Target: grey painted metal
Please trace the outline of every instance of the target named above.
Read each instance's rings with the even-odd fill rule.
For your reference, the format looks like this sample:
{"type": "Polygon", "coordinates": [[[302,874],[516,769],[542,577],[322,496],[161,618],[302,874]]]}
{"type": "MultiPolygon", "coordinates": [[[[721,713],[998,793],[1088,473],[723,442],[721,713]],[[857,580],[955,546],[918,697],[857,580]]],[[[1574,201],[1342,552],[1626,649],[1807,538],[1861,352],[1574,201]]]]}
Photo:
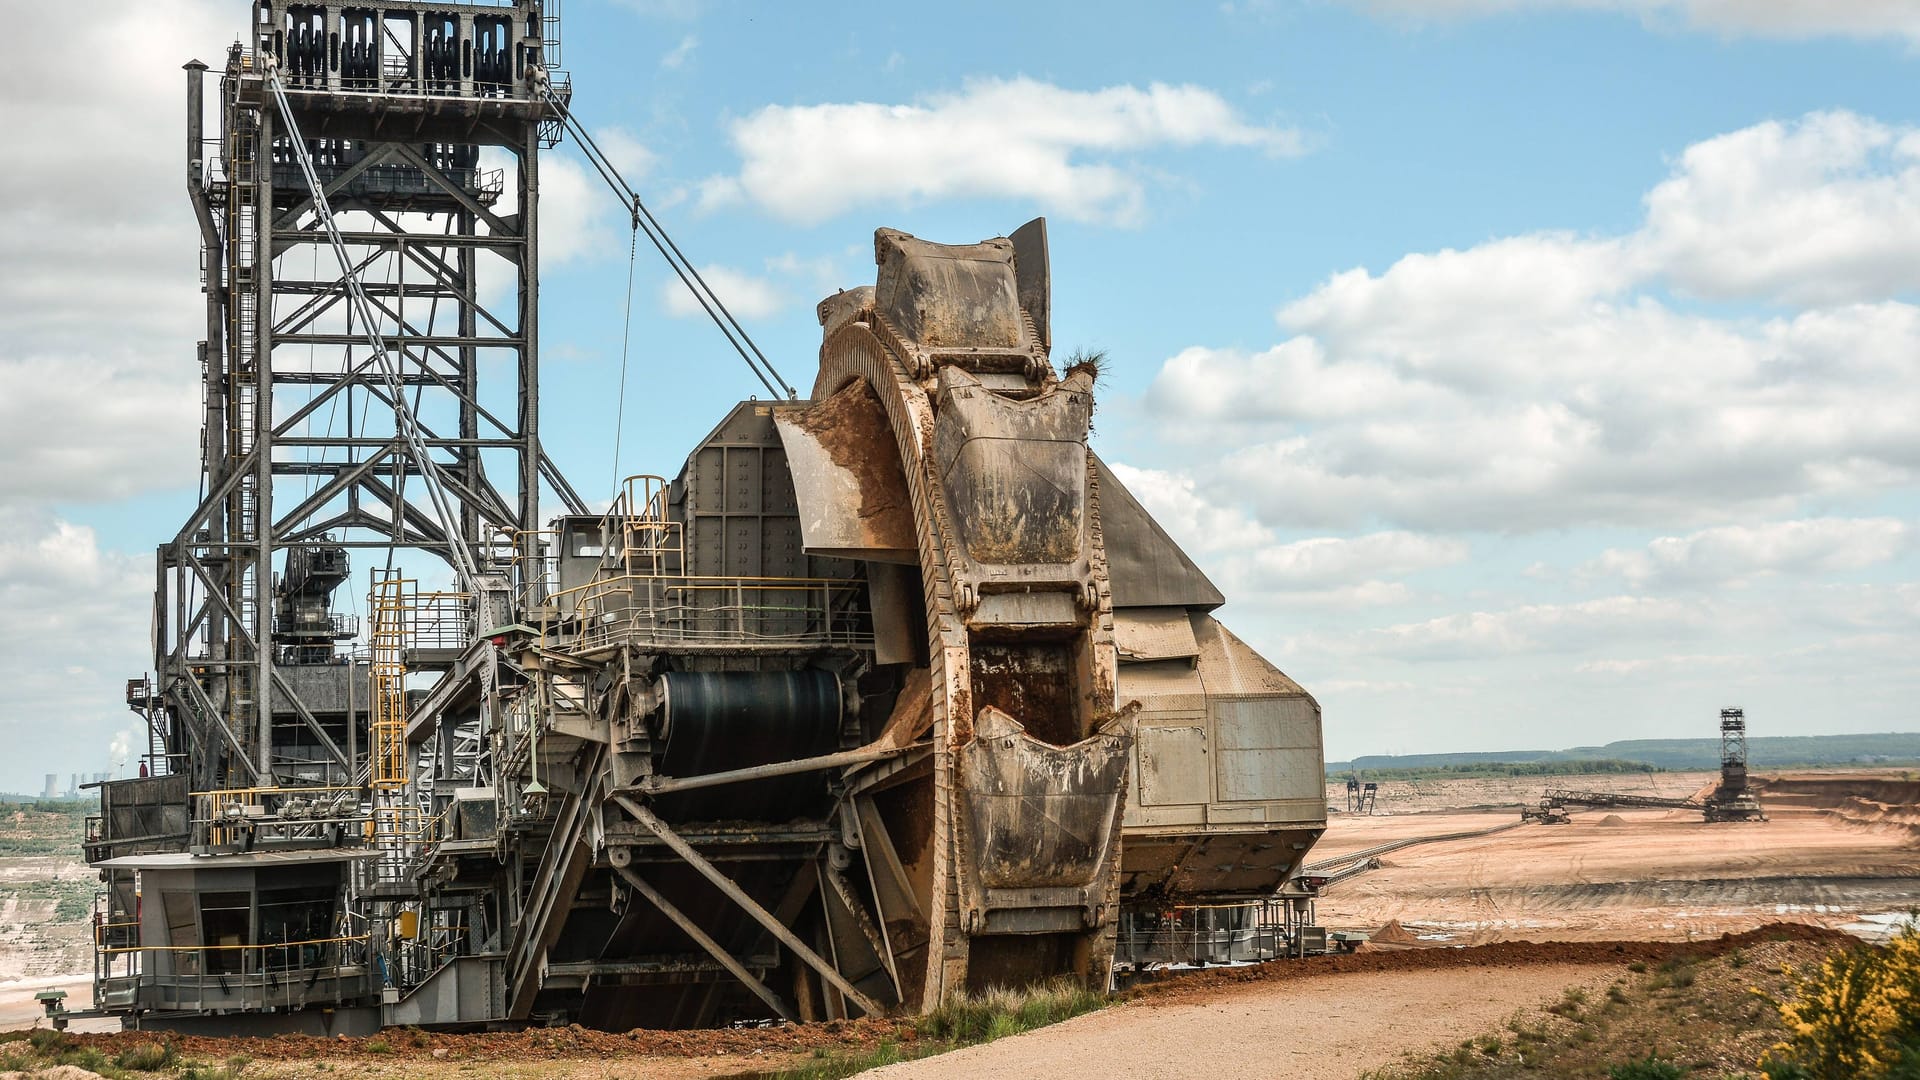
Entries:
{"type": "Polygon", "coordinates": [[[1095,456],[1101,500],[1101,520],[1115,607],[1186,607],[1210,610],[1226,603],[1223,594],[1123,485],[1109,466],[1095,456]]]}
{"type": "Polygon", "coordinates": [[[488,5],[373,3],[354,9],[266,0],[221,73],[219,139],[202,132],[205,64],[188,64],[187,184],[200,230],[206,285],[204,500],[158,558],[156,692],[144,710],[163,759],[197,769],[196,790],[270,777],[283,764],[274,729],[297,724],[328,749],[336,781],[348,778],[340,729],[317,730],[312,708],[276,672],[273,576],[285,547],[330,535],[341,547],[414,546],[462,567],[500,535],[532,535],[545,477],[570,507],[581,502],[539,450],[537,396],[537,157],[552,110],[539,35],[552,25],[537,0],[488,5]],[[313,53],[276,101],[269,78],[285,72],[290,21],[317,19],[322,36],[360,18],[401,20],[417,30],[432,12],[453,17],[464,36],[496,26],[506,37],[453,39],[497,45],[494,84],[465,69],[432,83],[423,38],[405,35],[369,43],[382,62],[360,68],[313,53]],[[473,162],[480,144],[500,145],[518,157],[511,186],[518,215],[498,214],[473,162]],[[305,433],[333,412],[357,413],[368,404],[401,417],[391,434],[351,430],[340,440],[305,433]],[[482,249],[501,253],[515,269],[512,307],[497,309],[476,288],[482,249]],[[299,273],[300,249],[331,242],[330,229],[346,244],[365,244],[337,276],[299,273]],[[374,351],[324,376],[309,366],[307,349],[324,342],[374,351]],[[457,418],[457,431],[406,423],[413,398],[423,393],[457,418]],[[487,476],[482,449],[510,451],[516,461],[504,495],[487,476]],[[512,408],[502,417],[482,402],[504,400],[488,357],[509,352],[512,408]],[[406,263],[404,275],[357,289],[355,281],[383,257],[406,263]],[[240,753],[192,754],[223,727],[240,753]],[[354,210],[368,223],[343,230],[335,217],[354,210]],[[310,146],[336,157],[316,176],[310,146]],[[420,222],[419,210],[445,211],[452,224],[420,222]],[[305,485],[280,513],[275,504],[296,480],[305,485]],[[324,139],[293,138],[325,117],[324,139]],[[191,669],[209,680],[202,696],[187,688],[191,669]],[[446,327],[419,324],[428,309],[448,320],[446,327]],[[395,359],[384,380],[378,353],[384,347],[395,359]]]}
{"type": "Polygon", "coordinates": [[[839,973],[834,964],[822,957],[793,934],[791,930],[747,895],[738,885],[674,832],[671,827],[630,796],[615,794],[612,798],[637,822],[657,836],[689,865],[718,888],[731,900],[811,968],[869,1016],[880,1016],[884,1010],[839,973]]]}
{"type": "Polygon", "coordinates": [[[498,955],[455,956],[437,969],[424,981],[410,990],[397,1002],[382,1006],[382,1024],[388,1026],[418,1026],[479,1023],[506,1019],[502,985],[503,958],[498,955]]]}

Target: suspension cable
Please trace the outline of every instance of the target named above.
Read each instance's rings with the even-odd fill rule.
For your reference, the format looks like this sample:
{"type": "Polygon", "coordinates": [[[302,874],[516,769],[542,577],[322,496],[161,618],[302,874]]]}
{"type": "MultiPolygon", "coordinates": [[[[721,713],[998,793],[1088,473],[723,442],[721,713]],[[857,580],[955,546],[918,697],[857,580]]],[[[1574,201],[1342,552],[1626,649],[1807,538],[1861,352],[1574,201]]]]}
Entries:
{"type": "Polygon", "coordinates": [[[620,459],[622,438],[624,427],[624,400],[627,377],[635,263],[637,258],[638,228],[636,224],[630,239],[629,270],[627,280],[618,397],[617,402],[612,485],[614,491],[618,491],[622,478],[620,474],[620,459]]]}
{"type": "Polygon", "coordinates": [[[740,323],[658,221],[565,103],[554,93],[549,82],[541,80],[538,91],[560,116],[564,127],[578,138],[585,156],[631,216],[634,230],[646,237],[755,376],[776,397],[797,398],[797,391],[781,376],[740,323]]]}

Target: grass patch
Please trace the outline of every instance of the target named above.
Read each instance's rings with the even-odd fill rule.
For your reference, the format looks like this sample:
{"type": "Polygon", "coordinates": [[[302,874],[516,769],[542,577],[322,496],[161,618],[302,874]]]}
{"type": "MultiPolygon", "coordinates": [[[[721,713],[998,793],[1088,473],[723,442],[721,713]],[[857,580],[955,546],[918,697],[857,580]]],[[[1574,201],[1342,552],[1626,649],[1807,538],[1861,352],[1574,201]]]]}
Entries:
{"type": "Polygon", "coordinates": [[[165,1041],[141,1044],[123,1051],[114,1058],[114,1064],[120,1068],[149,1072],[167,1069],[175,1063],[176,1055],[173,1045],[165,1041]]]}
{"type": "Polygon", "coordinates": [[[1104,1006],[1110,999],[1104,994],[1064,981],[1021,990],[995,988],[983,994],[953,997],[933,1011],[912,1021],[914,1038],[904,1043],[888,1039],[867,1050],[842,1053],[816,1051],[814,1061],[772,1075],[771,1080],[836,1080],[882,1066],[908,1060],[915,1060],[1045,1027],[1104,1006]]]}

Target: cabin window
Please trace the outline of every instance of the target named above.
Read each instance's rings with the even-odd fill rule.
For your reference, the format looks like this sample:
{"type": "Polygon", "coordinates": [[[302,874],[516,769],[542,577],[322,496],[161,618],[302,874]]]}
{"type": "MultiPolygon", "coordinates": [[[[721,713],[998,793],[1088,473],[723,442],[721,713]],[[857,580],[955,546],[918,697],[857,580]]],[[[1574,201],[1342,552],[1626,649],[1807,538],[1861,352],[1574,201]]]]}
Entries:
{"type": "Polygon", "coordinates": [[[246,970],[246,946],[251,944],[251,895],[244,891],[229,892],[208,892],[201,895],[201,922],[206,953],[206,970],[211,974],[236,974],[246,970]]]}

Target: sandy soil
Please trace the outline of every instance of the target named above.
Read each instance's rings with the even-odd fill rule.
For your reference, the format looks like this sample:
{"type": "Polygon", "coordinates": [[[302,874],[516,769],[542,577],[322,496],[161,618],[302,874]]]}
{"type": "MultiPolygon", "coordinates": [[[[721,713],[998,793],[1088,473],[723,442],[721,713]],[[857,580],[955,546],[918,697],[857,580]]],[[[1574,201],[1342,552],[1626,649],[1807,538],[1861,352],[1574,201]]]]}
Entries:
{"type": "Polygon", "coordinates": [[[1440,1049],[1494,1028],[1517,1011],[1549,1005],[1571,986],[1597,993],[1625,969],[1623,965],[1549,965],[1508,968],[1463,979],[1461,972],[1444,968],[1409,972],[1367,972],[1253,985],[1203,1002],[1159,1004],[1151,999],[1109,1008],[1049,1028],[917,1062],[908,1062],[862,1074],[881,1080],[976,1080],[1177,1080],[1181,1078],[1287,1078],[1291,1080],[1343,1080],[1393,1062],[1406,1053],[1440,1049]]]}
{"type": "MultiPolygon", "coordinates": [[[[1907,909],[1920,892],[1920,784],[1898,775],[1858,774],[1776,780],[1761,791],[1771,822],[1711,825],[1684,811],[1585,811],[1563,826],[1528,825],[1495,834],[1392,851],[1380,869],[1332,887],[1318,903],[1321,923],[1371,932],[1394,919],[1409,932],[1399,946],[1371,945],[1357,955],[1216,970],[1145,988],[1134,1000],[1045,1031],[883,1071],[881,1076],[1132,1077],[1221,1076],[1343,1077],[1496,1028],[1517,1010],[1548,1004],[1570,985],[1604,985],[1629,960],[1654,961],[1674,949],[1701,950],[1701,940],[1780,921],[1855,927],[1907,909]],[[1138,1054],[1115,1055],[1115,1046],[1140,1047],[1138,1054]]],[[[213,1062],[238,1053],[253,1058],[247,1073],[263,1077],[456,1075],[474,1072],[538,1080],[625,1075],[721,1078],[778,1070],[812,1056],[913,1039],[911,1026],[882,1020],[749,1031],[593,1033],[575,1029],[463,1036],[390,1032],[377,1051],[361,1040],[193,1040],[182,1051],[213,1062]]],[[[1452,781],[1405,792],[1394,814],[1334,815],[1314,862],[1403,837],[1473,830],[1511,821],[1547,785],[1529,780],[1452,781]]],[[[1551,778],[1551,785],[1686,797],[1711,779],[1703,773],[1551,778]]],[[[29,983],[0,988],[0,1020],[10,1020],[32,998],[29,983]]],[[[151,1035],[79,1035],[108,1049],[151,1035]]]]}
{"type": "MultiPolygon", "coordinates": [[[[1372,930],[1394,919],[1418,938],[1438,944],[1520,939],[1584,940],[1627,937],[1677,941],[1738,931],[1785,919],[1838,928],[1909,908],[1920,891],[1920,842],[1916,842],[1915,785],[1881,775],[1861,773],[1770,781],[1761,787],[1770,822],[1706,824],[1696,812],[1655,810],[1579,811],[1569,825],[1530,825],[1488,836],[1409,848],[1383,855],[1381,869],[1329,887],[1318,904],[1319,921],[1333,929],[1372,930]]],[[[1335,815],[1312,857],[1317,861],[1400,838],[1472,830],[1510,820],[1514,810],[1436,811],[1373,816],[1335,815]]],[[[1582,787],[1599,778],[1568,778],[1567,787],[1582,787]]]]}
{"type": "MultiPolygon", "coordinates": [[[[1690,771],[1503,778],[1382,781],[1377,793],[1375,816],[1424,812],[1445,809],[1505,807],[1537,802],[1547,787],[1644,795],[1666,798],[1686,798],[1718,778],[1718,773],[1690,771]]],[[[1327,783],[1326,798],[1330,820],[1347,820],[1345,779],[1336,779],[1327,783]]]]}

